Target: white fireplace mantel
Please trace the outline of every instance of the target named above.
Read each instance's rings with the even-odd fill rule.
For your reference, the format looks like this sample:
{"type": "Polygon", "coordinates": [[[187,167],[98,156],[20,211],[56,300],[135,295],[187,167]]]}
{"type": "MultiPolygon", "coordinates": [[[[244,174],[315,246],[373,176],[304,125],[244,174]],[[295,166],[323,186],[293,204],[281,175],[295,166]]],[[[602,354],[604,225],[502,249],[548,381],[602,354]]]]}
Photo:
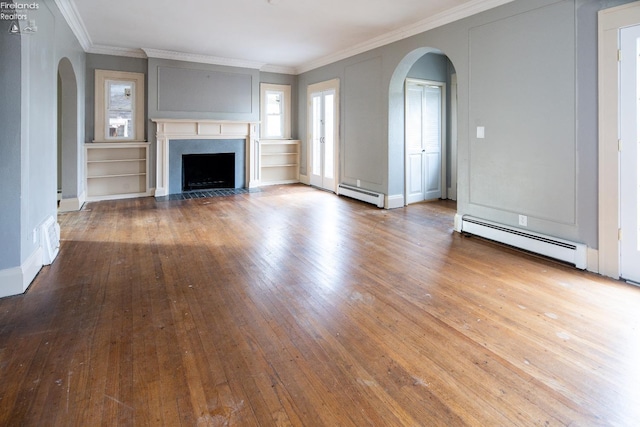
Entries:
{"type": "Polygon", "coordinates": [[[156,177],[157,175],[155,197],[169,195],[169,141],[192,139],[245,139],[246,143],[246,183],[249,188],[258,186],[256,166],[258,164],[255,157],[257,152],[256,147],[258,143],[258,122],[223,121],[207,120],[156,119],[151,120],[157,124],[156,136],[157,140],[156,177]]]}

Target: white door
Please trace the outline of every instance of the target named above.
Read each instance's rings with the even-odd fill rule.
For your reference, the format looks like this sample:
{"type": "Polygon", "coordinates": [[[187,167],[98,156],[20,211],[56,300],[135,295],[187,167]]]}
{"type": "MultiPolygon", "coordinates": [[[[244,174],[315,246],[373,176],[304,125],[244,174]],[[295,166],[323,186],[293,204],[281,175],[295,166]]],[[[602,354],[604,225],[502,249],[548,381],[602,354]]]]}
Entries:
{"type": "Polygon", "coordinates": [[[638,166],[640,151],[638,145],[640,141],[640,130],[638,116],[640,109],[640,65],[640,25],[621,29],[620,99],[620,132],[621,144],[620,167],[620,226],[621,230],[620,251],[620,274],[624,279],[640,283],[640,242],[639,223],[640,182],[638,166]]]}
{"type": "Polygon", "coordinates": [[[406,110],[405,114],[406,164],[406,196],[407,204],[443,197],[443,162],[444,144],[443,121],[443,84],[441,83],[407,80],[406,85],[405,102],[406,110]]]}
{"type": "Polygon", "coordinates": [[[310,185],[335,192],[337,181],[337,170],[338,124],[338,95],[337,80],[309,86],[309,139],[310,145],[309,149],[311,170],[310,171],[310,185]]]}

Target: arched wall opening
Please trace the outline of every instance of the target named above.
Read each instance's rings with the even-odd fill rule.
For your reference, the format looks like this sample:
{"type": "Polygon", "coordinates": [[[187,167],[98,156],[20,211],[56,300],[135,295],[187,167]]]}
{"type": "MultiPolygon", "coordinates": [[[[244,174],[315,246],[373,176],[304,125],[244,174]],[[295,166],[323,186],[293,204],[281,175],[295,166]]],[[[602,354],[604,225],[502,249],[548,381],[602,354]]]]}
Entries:
{"type": "MultiPolygon", "coordinates": [[[[455,67],[447,55],[438,49],[429,47],[423,47],[414,50],[407,54],[398,64],[391,77],[389,89],[389,140],[388,154],[389,162],[388,189],[390,197],[389,208],[400,207],[406,205],[406,171],[405,130],[405,85],[407,78],[420,78],[426,80],[438,80],[445,84],[445,109],[446,121],[442,128],[446,135],[446,150],[443,150],[443,159],[446,169],[446,177],[443,181],[443,198],[457,199],[457,193],[457,87],[455,67]],[[426,75],[419,71],[420,62],[445,64],[446,70],[423,71],[426,75]],[[438,57],[440,61],[429,61],[429,57],[438,57]],[[439,77],[434,77],[434,73],[439,77]]],[[[435,68],[441,67],[436,64],[435,68]]]]}
{"type": "Polygon", "coordinates": [[[58,173],[58,194],[60,211],[70,211],[79,210],[82,205],[78,198],[79,179],[78,152],[80,143],[78,133],[78,89],[76,75],[72,64],[68,58],[61,58],[58,67],[58,94],[57,99],[58,111],[57,115],[58,129],[57,139],[58,143],[58,157],[57,161],[58,173]]]}

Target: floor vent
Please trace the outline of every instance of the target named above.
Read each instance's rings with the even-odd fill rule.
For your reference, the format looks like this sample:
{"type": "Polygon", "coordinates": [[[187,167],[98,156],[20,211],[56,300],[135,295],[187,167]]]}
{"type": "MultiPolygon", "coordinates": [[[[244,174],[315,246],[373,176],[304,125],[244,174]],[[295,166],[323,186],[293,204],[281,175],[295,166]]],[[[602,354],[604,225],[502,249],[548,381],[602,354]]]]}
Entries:
{"type": "Polygon", "coordinates": [[[43,255],[43,265],[50,265],[55,259],[59,251],[60,245],[60,227],[53,217],[49,217],[40,227],[40,234],[41,238],[40,241],[42,245],[43,255]]]}
{"type": "Polygon", "coordinates": [[[462,232],[472,234],[522,249],[535,253],[566,262],[574,265],[579,269],[586,269],[587,265],[587,250],[586,245],[552,237],[537,233],[484,220],[468,216],[463,216],[462,221],[462,232]]]}
{"type": "Polygon", "coordinates": [[[382,208],[384,207],[384,194],[379,193],[355,187],[350,186],[343,184],[338,184],[338,194],[376,205],[377,207],[382,208]]]}

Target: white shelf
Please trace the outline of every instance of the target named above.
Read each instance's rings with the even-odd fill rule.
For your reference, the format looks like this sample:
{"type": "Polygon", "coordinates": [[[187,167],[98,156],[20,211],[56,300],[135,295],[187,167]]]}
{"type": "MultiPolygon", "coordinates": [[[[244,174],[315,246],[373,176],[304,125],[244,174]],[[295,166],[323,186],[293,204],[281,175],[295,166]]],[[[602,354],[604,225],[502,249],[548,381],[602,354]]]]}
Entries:
{"type": "Polygon", "coordinates": [[[149,195],[148,188],[148,142],[118,142],[116,143],[89,143],[85,144],[86,174],[86,186],[87,200],[92,201],[136,197],[149,195]]]}
{"type": "Polygon", "coordinates": [[[271,185],[299,182],[300,140],[261,140],[259,146],[259,177],[260,185],[271,185]]]}

